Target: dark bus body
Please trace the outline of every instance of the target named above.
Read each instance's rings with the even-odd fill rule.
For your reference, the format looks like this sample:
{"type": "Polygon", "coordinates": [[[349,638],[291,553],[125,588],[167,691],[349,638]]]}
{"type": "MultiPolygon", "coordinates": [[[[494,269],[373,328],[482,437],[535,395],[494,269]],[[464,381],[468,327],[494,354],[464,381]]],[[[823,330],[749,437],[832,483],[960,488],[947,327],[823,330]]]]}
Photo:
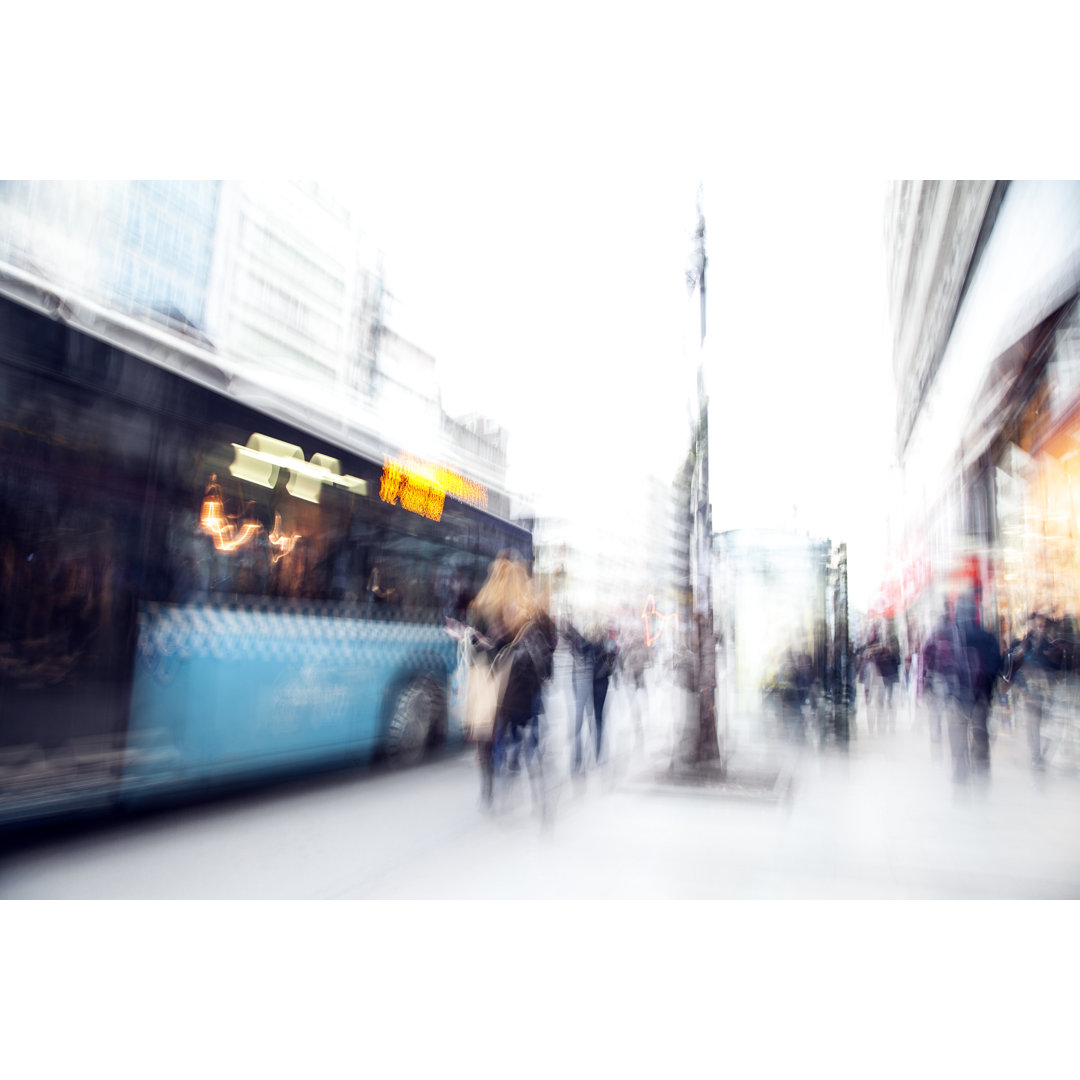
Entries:
{"type": "Polygon", "coordinates": [[[43,293],[37,306],[7,293],[0,307],[0,828],[148,801],[388,754],[413,762],[430,746],[455,742],[464,690],[457,643],[445,630],[447,618],[461,618],[497,552],[512,547],[531,563],[531,536],[504,520],[447,493],[435,521],[401,491],[385,491],[390,448],[379,454],[376,439],[335,439],[333,422],[301,422],[304,409],[254,407],[237,398],[234,379],[201,350],[170,345],[162,336],[106,317],[87,331],[63,300],[43,293]]]}

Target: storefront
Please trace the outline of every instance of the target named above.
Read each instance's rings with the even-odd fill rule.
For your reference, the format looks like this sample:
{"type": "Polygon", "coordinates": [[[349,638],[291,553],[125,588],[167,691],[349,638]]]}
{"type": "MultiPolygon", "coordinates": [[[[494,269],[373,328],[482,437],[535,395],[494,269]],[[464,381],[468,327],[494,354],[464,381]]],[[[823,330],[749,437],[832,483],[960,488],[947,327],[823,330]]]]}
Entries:
{"type": "Polygon", "coordinates": [[[1048,338],[1041,371],[1008,442],[997,455],[996,494],[1001,579],[998,594],[1000,615],[1015,634],[1021,633],[1031,612],[1046,611],[1055,621],[1080,613],[1080,307],[1075,300],[1062,313],[1048,338]]]}
{"type": "Polygon", "coordinates": [[[922,393],[911,435],[902,449],[902,539],[897,549],[901,568],[899,624],[915,625],[913,633],[926,632],[962,591],[975,594],[982,623],[1001,636],[1020,636],[1032,610],[1044,609],[1062,616],[1080,612],[1080,329],[1076,304],[1080,281],[1080,182],[1014,182],[1009,188],[961,304],[939,364],[922,393]],[[907,587],[908,565],[922,558],[929,569],[915,589],[907,587]]]}

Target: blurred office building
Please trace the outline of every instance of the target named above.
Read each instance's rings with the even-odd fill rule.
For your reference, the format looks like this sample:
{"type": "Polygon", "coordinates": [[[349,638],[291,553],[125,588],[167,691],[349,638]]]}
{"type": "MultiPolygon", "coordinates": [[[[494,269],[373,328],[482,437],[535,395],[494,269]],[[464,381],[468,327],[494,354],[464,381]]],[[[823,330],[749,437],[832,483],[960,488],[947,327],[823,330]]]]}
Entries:
{"type": "Polygon", "coordinates": [[[313,182],[233,182],[222,185],[219,254],[222,263],[211,337],[223,352],[259,363],[268,372],[279,371],[323,386],[364,388],[372,363],[372,326],[380,321],[381,256],[345,204],[324,187],[313,182]]]}
{"type": "Polygon", "coordinates": [[[1062,617],[1080,612],[1080,331],[1080,183],[1073,181],[952,182],[908,181],[894,185],[886,215],[897,406],[897,455],[901,470],[899,522],[883,610],[903,632],[924,629],[963,590],[975,593],[985,625],[1003,635],[1022,633],[1028,612],[1044,609],[1062,617]]]}
{"type": "Polygon", "coordinates": [[[440,460],[499,493],[506,488],[506,438],[496,424],[470,417],[458,421],[442,411],[435,357],[396,331],[382,253],[344,190],[311,181],[17,181],[0,182],[0,264],[56,290],[91,323],[95,306],[156,326],[211,354],[217,367],[304,405],[332,411],[402,452],[427,460],[440,460]]]}

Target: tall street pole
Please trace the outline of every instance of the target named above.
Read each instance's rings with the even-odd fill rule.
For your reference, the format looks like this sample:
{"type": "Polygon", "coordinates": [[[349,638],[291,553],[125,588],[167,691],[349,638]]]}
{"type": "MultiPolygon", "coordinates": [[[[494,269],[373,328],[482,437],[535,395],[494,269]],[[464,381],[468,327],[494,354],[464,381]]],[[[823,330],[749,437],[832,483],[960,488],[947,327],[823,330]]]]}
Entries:
{"type": "Polygon", "coordinates": [[[712,596],[712,519],[709,492],[709,461],[708,401],[704,388],[703,354],[706,331],[706,272],[707,268],[706,229],[699,187],[692,269],[687,275],[689,287],[698,289],[700,304],[700,334],[697,385],[698,406],[694,437],[694,469],[690,493],[694,525],[692,541],[695,557],[692,596],[696,661],[698,720],[695,744],[689,749],[694,761],[700,763],[721,758],[718,740],[716,713],[716,645],[712,596]]]}

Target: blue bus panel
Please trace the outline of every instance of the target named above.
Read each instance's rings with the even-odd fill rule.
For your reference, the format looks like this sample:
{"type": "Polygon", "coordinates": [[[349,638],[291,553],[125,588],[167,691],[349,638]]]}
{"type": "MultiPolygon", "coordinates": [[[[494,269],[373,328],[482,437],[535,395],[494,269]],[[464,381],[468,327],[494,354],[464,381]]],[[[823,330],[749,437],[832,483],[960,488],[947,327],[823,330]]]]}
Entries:
{"type": "MultiPolygon", "coordinates": [[[[457,644],[443,629],[414,623],[281,612],[236,611],[210,606],[154,606],[148,607],[140,616],[122,793],[125,798],[159,785],[185,785],[227,776],[244,777],[305,763],[345,761],[368,757],[381,745],[386,716],[396,689],[413,677],[428,675],[444,686],[457,663],[457,644]]],[[[451,715],[461,711],[452,702],[451,715]]]]}

